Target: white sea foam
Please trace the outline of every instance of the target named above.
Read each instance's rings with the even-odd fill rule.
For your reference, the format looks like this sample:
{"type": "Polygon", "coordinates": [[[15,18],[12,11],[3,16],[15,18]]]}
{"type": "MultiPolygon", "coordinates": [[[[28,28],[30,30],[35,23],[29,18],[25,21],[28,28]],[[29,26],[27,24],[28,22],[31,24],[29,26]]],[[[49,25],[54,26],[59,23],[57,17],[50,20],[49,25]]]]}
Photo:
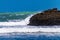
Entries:
{"type": "Polygon", "coordinates": [[[39,36],[40,35],[53,36],[60,36],[60,28],[29,28],[26,27],[22,28],[0,28],[0,36],[6,36],[19,35],[34,35],[39,36]]]}
{"type": "Polygon", "coordinates": [[[11,32],[9,33],[14,32],[31,32],[29,33],[34,32],[43,32],[41,33],[45,32],[49,33],[50,32],[54,32],[58,33],[59,32],[60,34],[60,28],[30,28],[26,27],[20,28],[14,28],[10,27],[12,28],[0,28],[0,33],[7,33],[11,32]]]}
{"type": "MultiPolygon", "coordinates": [[[[3,33],[1,34],[6,33],[10,33],[17,32],[22,33],[20,32],[28,33],[26,32],[30,33],[35,32],[35,33],[39,32],[43,32],[47,34],[47,33],[53,33],[51,32],[55,33],[59,33],[58,32],[60,33],[60,28],[42,28],[34,27],[36,28],[33,27],[29,28],[31,27],[26,27],[20,28],[16,27],[12,28],[14,27],[7,27],[9,28],[2,27],[4,28],[0,28],[0,33],[3,33]]],[[[20,26],[23,25],[21,26],[29,24],[29,22],[30,18],[34,15],[30,15],[32,16],[29,16],[25,19],[18,22],[0,22],[0,26],[20,26]]],[[[48,35],[49,35],[50,34],[48,34],[48,35]]]]}
{"type": "Polygon", "coordinates": [[[13,21],[5,22],[0,22],[0,26],[14,26],[23,25],[27,25],[29,23],[29,19],[34,15],[31,15],[26,18],[26,19],[18,21],[16,20],[18,22],[11,22],[13,21]]]}
{"type": "MultiPolygon", "coordinates": [[[[27,15],[29,16],[23,20],[8,20],[7,18],[8,22],[0,22],[0,26],[14,26],[25,25],[29,24],[29,21],[31,17],[35,14],[37,13],[35,13],[31,15],[27,15]]],[[[19,14],[22,15],[24,14],[19,14]]],[[[16,15],[18,15],[17,13],[16,15]]],[[[10,14],[10,16],[11,16],[11,15],[10,14]]]]}

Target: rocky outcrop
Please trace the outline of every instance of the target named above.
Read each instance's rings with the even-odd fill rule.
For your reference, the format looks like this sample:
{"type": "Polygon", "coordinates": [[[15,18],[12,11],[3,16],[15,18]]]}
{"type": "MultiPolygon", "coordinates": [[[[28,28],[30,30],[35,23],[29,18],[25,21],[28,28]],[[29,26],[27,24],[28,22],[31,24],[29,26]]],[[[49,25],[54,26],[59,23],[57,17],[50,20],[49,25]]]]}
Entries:
{"type": "Polygon", "coordinates": [[[38,13],[31,17],[29,21],[31,22],[27,25],[39,26],[40,25],[60,25],[60,10],[57,10],[57,8],[52,8],[54,9],[49,9],[44,11],[40,13],[38,13]]]}

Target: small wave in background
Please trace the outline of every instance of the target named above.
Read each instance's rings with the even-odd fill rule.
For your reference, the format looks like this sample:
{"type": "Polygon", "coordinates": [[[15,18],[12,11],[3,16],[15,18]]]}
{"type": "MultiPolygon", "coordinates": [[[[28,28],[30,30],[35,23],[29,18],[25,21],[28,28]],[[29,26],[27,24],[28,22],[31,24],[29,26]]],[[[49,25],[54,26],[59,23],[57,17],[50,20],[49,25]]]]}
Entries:
{"type": "Polygon", "coordinates": [[[14,26],[23,25],[27,25],[29,22],[29,20],[31,17],[35,12],[18,12],[14,13],[0,13],[0,26],[14,26]]]}

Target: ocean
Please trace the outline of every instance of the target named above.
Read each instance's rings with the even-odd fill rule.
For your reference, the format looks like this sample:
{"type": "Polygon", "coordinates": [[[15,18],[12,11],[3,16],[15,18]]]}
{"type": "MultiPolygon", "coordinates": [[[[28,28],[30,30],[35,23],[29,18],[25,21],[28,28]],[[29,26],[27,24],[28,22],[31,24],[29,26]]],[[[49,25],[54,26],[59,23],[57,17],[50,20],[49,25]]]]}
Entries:
{"type": "Polygon", "coordinates": [[[60,27],[59,29],[60,25],[48,26],[30,26],[26,24],[29,24],[29,21],[31,17],[37,13],[38,12],[8,12],[10,13],[6,12],[8,13],[0,13],[0,40],[60,40],[60,27]]]}

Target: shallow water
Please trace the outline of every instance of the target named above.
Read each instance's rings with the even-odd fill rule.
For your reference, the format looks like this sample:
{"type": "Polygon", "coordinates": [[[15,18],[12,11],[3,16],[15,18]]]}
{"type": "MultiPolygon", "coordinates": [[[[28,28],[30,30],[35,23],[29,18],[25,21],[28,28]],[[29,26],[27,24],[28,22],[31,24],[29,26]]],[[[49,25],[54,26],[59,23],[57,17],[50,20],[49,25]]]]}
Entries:
{"type": "Polygon", "coordinates": [[[60,40],[60,33],[29,33],[31,34],[25,33],[10,33],[6,34],[2,35],[4,36],[0,36],[0,40],[60,40]],[[35,34],[35,35],[34,36],[34,34],[35,34]]]}

